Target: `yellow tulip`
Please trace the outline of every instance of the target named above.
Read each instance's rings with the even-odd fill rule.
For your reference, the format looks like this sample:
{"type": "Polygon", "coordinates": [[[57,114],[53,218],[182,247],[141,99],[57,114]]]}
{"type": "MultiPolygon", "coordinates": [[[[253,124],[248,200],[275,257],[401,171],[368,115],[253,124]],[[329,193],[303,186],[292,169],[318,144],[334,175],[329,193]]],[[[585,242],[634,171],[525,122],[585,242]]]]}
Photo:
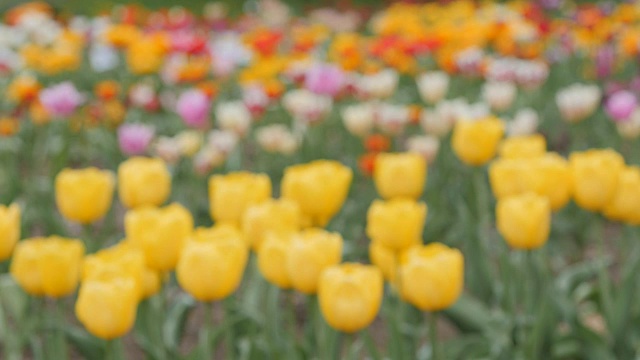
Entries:
{"type": "Polygon", "coordinates": [[[48,238],[33,238],[19,242],[16,247],[10,269],[12,275],[16,281],[27,293],[37,296],[45,295],[50,297],[57,298],[72,294],[76,289],[80,276],[82,259],[84,255],[84,244],[79,240],[53,236],[48,238]]]}
{"type": "Polygon", "coordinates": [[[285,234],[269,233],[264,237],[264,241],[257,251],[257,261],[258,267],[263,277],[269,282],[283,289],[287,289],[291,287],[291,281],[287,267],[289,250],[291,246],[292,234],[285,234]]]}
{"type": "Polygon", "coordinates": [[[208,241],[212,239],[223,237],[226,238],[230,238],[237,242],[245,244],[248,249],[249,247],[248,241],[246,237],[238,228],[233,225],[224,223],[207,228],[203,227],[196,228],[193,234],[188,240],[195,241],[208,241]]]}
{"type": "Polygon", "coordinates": [[[504,125],[502,121],[495,117],[489,117],[484,119],[472,121],[458,121],[454,128],[452,138],[452,146],[455,153],[460,160],[469,165],[476,166],[481,166],[490,160],[495,156],[498,145],[504,134],[504,125]]]}
{"type": "Polygon", "coordinates": [[[343,240],[339,233],[332,233],[321,229],[311,228],[303,231],[293,237],[287,258],[287,268],[292,286],[297,290],[306,294],[314,294],[317,290],[319,278],[323,270],[340,262],[342,256],[343,240]]]}
{"type": "Polygon", "coordinates": [[[620,174],[617,188],[614,196],[607,204],[603,210],[604,215],[610,219],[623,222],[627,222],[636,225],[640,220],[640,168],[636,166],[628,166],[620,174]]]}
{"type": "Polygon", "coordinates": [[[268,200],[271,197],[272,187],[270,179],[266,174],[257,174],[246,172],[236,172],[225,175],[214,175],[209,180],[209,195],[211,214],[212,219],[217,222],[227,222],[239,226],[246,209],[252,205],[261,203],[268,200]]]}
{"type": "Polygon", "coordinates": [[[527,159],[510,159],[500,158],[491,162],[488,170],[490,183],[494,196],[498,199],[523,193],[527,191],[527,177],[530,171],[531,161],[527,159]]]}
{"type": "Polygon", "coordinates": [[[152,74],[158,71],[164,62],[164,50],[163,46],[152,39],[143,38],[130,43],[126,51],[126,61],[129,70],[132,74],[141,75],[145,75],[152,74]]]}
{"type": "Polygon", "coordinates": [[[378,314],[381,305],[383,294],[383,277],[381,271],[373,266],[351,263],[346,263],[341,265],[333,266],[325,270],[320,277],[318,293],[319,305],[324,318],[330,326],[342,332],[351,333],[358,331],[370,325],[378,314]]]}
{"type": "Polygon", "coordinates": [[[373,242],[378,243],[394,251],[399,251],[407,248],[417,242],[421,242],[424,226],[427,215],[427,207],[425,203],[403,198],[399,198],[386,201],[376,200],[371,204],[367,213],[367,220],[366,233],[373,242]]]}
{"type": "Polygon", "coordinates": [[[389,199],[397,197],[407,197],[417,199],[422,195],[425,186],[427,174],[427,163],[424,157],[419,154],[407,152],[409,153],[386,153],[378,154],[375,159],[374,172],[373,176],[376,188],[379,194],[385,199],[389,199]]]}
{"type": "Polygon", "coordinates": [[[396,274],[398,270],[399,263],[399,259],[403,256],[404,252],[408,251],[413,247],[421,245],[421,239],[416,238],[414,243],[410,245],[399,253],[377,242],[371,242],[369,245],[369,258],[372,264],[378,267],[382,272],[385,279],[391,283],[395,283],[396,274]]]}
{"type": "Polygon", "coordinates": [[[64,169],[57,176],[55,180],[55,197],[58,208],[64,217],[70,220],[85,224],[90,223],[101,218],[106,214],[110,207],[112,202],[115,183],[114,177],[111,172],[91,167],[89,168],[76,170],[72,169],[64,169]]]}
{"type": "Polygon", "coordinates": [[[146,266],[143,275],[143,285],[142,298],[145,299],[150,297],[156,294],[160,291],[162,285],[162,281],[160,273],[156,271],[152,270],[147,267],[146,266]]]}
{"type": "Polygon", "coordinates": [[[300,211],[297,203],[286,199],[281,199],[277,200],[270,200],[263,203],[254,205],[248,208],[245,212],[242,223],[242,228],[245,235],[254,250],[258,250],[263,242],[266,235],[271,232],[281,234],[292,234],[300,230],[300,211]]]}
{"type": "Polygon", "coordinates": [[[80,288],[75,307],[75,312],[78,319],[91,334],[102,339],[109,340],[123,336],[131,330],[135,322],[137,308],[139,296],[138,289],[133,279],[125,277],[108,280],[91,280],[84,282],[80,288]]]}
{"type": "Polygon", "coordinates": [[[496,207],[496,216],[497,228],[510,247],[517,249],[534,249],[543,246],[546,242],[550,233],[551,213],[550,203],[547,198],[533,193],[527,193],[498,200],[496,207]]]}
{"type": "Polygon", "coordinates": [[[171,176],[164,161],[159,158],[155,158],[133,157],[121,163],[118,169],[118,189],[120,201],[128,208],[134,208],[142,206],[161,206],[167,199],[171,190],[171,176]]]}
{"type": "Polygon", "coordinates": [[[160,271],[168,271],[174,269],[177,263],[184,244],[193,231],[193,218],[187,209],[176,203],[161,208],[144,207],[132,210],[125,214],[125,232],[128,240],[133,245],[141,249],[145,256],[146,266],[153,270],[160,271]]]}
{"type": "Polygon", "coordinates": [[[145,265],[144,254],[138,249],[125,242],[121,243],[112,247],[101,250],[91,255],[86,256],[83,262],[81,281],[84,282],[93,280],[102,281],[107,281],[116,278],[129,278],[134,280],[139,298],[142,299],[144,292],[144,281],[145,265]]]}
{"type": "Polygon", "coordinates": [[[593,149],[582,152],[570,154],[570,166],[572,174],[574,200],[582,208],[593,211],[598,211],[608,204],[614,196],[618,185],[618,178],[624,167],[624,159],[620,154],[610,149],[593,149]]]}
{"type": "Polygon", "coordinates": [[[546,153],[546,141],[543,135],[537,134],[532,135],[512,137],[502,141],[499,148],[499,156],[502,158],[512,159],[533,158],[541,156],[546,153]]]}
{"type": "Polygon", "coordinates": [[[230,237],[213,237],[205,241],[191,241],[186,244],[177,266],[176,271],[177,280],[181,287],[197,300],[206,302],[220,300],[232,294],[238,287],[242,279],[248,256],[248,250],[244,243],[230,237]]]}
{"type": "Polygon", "coordinates": [[[16,244],[20,238],[20,227],[21,211],[17,204],[13,204],[9,206],[0,206],[0,262],[10,258],[16,244]]]}
{"type": "Polygon", "coordinates": [[[562,157],[556,153],[551,152],[528,162],[531,168],[526,178],[527,189],[536,193],[549,199],[552,210],[557,211],[566,205],[571,198],[572,177],[568,162],[562,157]]]}
{"type": "Polygon", "coordinates": [[[400,290],[403,298],[407,301],[423,311],[439,311],[447,308],[456,302],[463,290],[464,276],[464,261],[462,253],[458,249],[453,249],[439,243],[434,243],[427,245],[413,248],[406,253],[401,264],[399,272],[401,285],[400,290]]]}
{"type": "Polygon", "coordinates": [[[303,225],[324,227],[341,208],[348,194],[353,175],[351,169],[336,161],[326,160],[318,160],[305,164],[301,164],[288,167],[285,171],[281,187],[282,198],[294,201],[298,204],[303,215],[303,225]]]}

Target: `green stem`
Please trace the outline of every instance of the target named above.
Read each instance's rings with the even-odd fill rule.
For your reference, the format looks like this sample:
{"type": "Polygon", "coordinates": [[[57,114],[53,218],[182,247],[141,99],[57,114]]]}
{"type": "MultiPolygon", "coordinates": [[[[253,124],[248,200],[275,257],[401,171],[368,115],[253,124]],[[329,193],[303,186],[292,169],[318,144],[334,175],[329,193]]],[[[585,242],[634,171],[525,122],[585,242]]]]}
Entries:
{"type": "Polygon", "coordinates": [[[204,323],[202,332],[200,335],[200,344],[202,351],[202,359],[205,360],[212,359],[214,355],[211,340],[211,335],[213,331],[213,309],[214,303],[213,302],[209,303],[204,303],[204,323]]]}
{"type": "Polygon", "coordinates": [[[437,325],[438,317],[438,312],[431,312],[429,315],[429,333],[431,345],[432,353],[432,360],[443,360],[444,358],[441,353],[441,350],[438,337],[438,329],[437,325]]]}
{"type": "Polygon", "coordinates": [[[87,254],[90,254],[95,252],[100,248],[94,236],[93,228],[92,224],[82,224],[82,239],[85,244],[87,254]]]}
{"type": "Polygon", "coordinates": [[[124,354],[124,350],[122,346],[122,342],[120,338],[107,341],[105,355],[105,360],[124,360],[125,358],[124,354]]]}
{"type": "MultiPolygon", "coordinates": [[[[225,338],[225,358],[230,360],[234,360],[236,358],[235,353],[235,333],[233,327],[230,327],[227,331],[227,335],[225,338]]],[[[232,321],[233,310],[232,305],[233,305],[232,298],[228,298],[225,302],[225,321],[232,321]]]]}
{"type": "Polygon", "coordinates": [[[55,347],[56,351],[56,359],[67,359],[68,355],[66,339],[63,327],[65,323],[64,312],[64,305],[62,299],[56,299],[54,304],[55,308],[54,340],[55,347]]]}

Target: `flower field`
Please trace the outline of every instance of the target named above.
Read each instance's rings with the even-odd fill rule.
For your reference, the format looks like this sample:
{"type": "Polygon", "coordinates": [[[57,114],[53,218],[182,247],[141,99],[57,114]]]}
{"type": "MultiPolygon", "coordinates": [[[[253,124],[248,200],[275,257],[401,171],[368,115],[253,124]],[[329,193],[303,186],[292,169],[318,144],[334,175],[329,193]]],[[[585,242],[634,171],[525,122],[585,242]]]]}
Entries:
{"type": "Polygon", "coordinates": [[[0,243],[0,359],[391,359],[602,360],[640,357],[640,230],[640,73],[640,4],[555,1],[396,3],[373,10],[354,5],[298,11],[276,0],[248,2],[237,17],[221,3],[210,3],[197,13],[178,7],[155,11],[123,5],[92,17],[69,15],[40,2],[25,3],[5,11],[0,26],[0,243]]]}

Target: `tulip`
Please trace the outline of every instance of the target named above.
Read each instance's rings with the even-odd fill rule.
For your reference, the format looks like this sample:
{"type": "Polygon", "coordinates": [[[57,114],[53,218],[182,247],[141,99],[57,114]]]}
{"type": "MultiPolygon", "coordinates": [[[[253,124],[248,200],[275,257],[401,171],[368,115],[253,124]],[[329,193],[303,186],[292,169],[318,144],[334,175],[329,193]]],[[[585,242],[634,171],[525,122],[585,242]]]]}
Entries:
{"type": "Polygon", "coordinates": [[[556,103],[564,120],[570,123],[576,123],[581,121],[593,114],[597,109],[600,103],[602,92],[599,86],[595,85],[588,85],[576,83],[564,88],[557,92],[555,97],[556,103]]]}
{"type": "Polygon", "coordinates": [[[527,159],[516,159],[500,158],[493,161],[489,167],[489,179],[493,194],[498,199],[523,193],[527,190],[527,175],[529,177],[531,160],[527,159]]]}
{"type": "Polygon", "coordinates": [[[324,318],[329,325],[337,330],[347,333],[353,333],[366,327],[373,322],[379,311],[381,305],[383,293],[383,277],[381,271],[373,266],[350,263],[329,267],[323,272],[319,281],[318,298],[321,311],[324,318]]]}
{"type": "Polygon", "coordinates": [[[536,134],[535,135],[511,137],[502,141],[499,148],[499,156],[502,158],[514,159],[529,158],[533,158],[541,156],[546,153],[546,140],[542,135],[536,134]]]}
{"type": "Polygon", "coordinates": [[[91,255],[86,256],[83,262],[81,280],[83,283],[89,281],[106,281],[118,278],[132,279],[135,283],[136,291],[140,299],[143,299],[144,289],[144,275],[146,270],[144,254],[138,249],[126,242],[122,242],[112,247],[101,250],[91,255]]]}
{"type": "Polygon", "coordinates": [[[159,158],[153,158],[135,157],[127,160],[120,164],[118,171],[118,185],[120,201],[128,208],[135,208],[143,206],[159,206],[167,200],[171,190],[171,176],[164,161],[159,158]]]}
{"type": "Polygon", "coordinates": [[[472,121],[458,121],[455,126],[452,137],[452,146],[455,153],[461,161],[469,165],[476,166],[481,166],[490,160],[495,156],[499,142],[502,138],[504,131],[504,124],[497,118],[493,117],[489,117],[480,120],[472,121]]]}
{"type": "Polygon", "coordinates": [[[367,213],[367,223],[366,232],[373,242],[378,243],[396,252],[405,249],[414,244],[421,241],[425,222],[427,214],[427,207],[425,203],[407,199],[400,198],[386,201],[376,200],[371,204],[367,213]]]}
{"type": "Polygon", "coordinates": [[[248,256],[247,247],[240,241],[231,237],[221,236],[187,242],[180,258],[176,270],[176,274],[178,282],[182,288],[199,301],[207,302],[220,300],[232,294],[238,287],[242,279],[248,256]]]}
{"type": "Polygon", "coordinates": [[[404,255],[400,266],[399,273],[401,284],[400,290],[403,298],[407,301],[423,311],[439,311],[447,308],[456,302],[463,289],[464,269],[464,261],[462,253],[458,249],[453,249],[439,243],[434,243],[424,246],[413,248],[404,255]]]}
{"type": "Polygon", "coordinates": [[[0,205],[0,262],[10,258],[16,244],[20,238],[20,227],[21,211],[17,204],[13,204],[9,206],[0,205]]]}
{"type": "Polygon", "coordinates": [[[443,99],[447,92],[449,87],[449,76],[444,71],[435,71],[433,72],[428,72],[421,75],[416,79],[420,97],[426,102],[432,104],[436,103],[443,99]]]}
{"type": "Polygon", "coordinates": [[[228,238],[232,239],[236,242],[244,244],[248,249],[250,246],[249,239],[241,230],[233,225],[227,223],[223,223],[207,228],[203,227],[199,227],[195,229],[195,230],[190,238],[191,240],[203,242],[208,241],[212,239],[223,238],[228,238]]]}
{"type": "Polygon", "coordinates": [[[582,152],[577,152],[570,155],[570,166],[572,174],[574,200],[582,208],[593,211],[598,211],[607,205],[615,195],[618,184],[618,178],[624,167],[624,159],[620,154],[610,149],[593,149],[582,152]]]}
{"type": "Polygon", "coordinates": [[[79,240],[62,238],[54,236],[47,238],[33,238],[17,243],[10,269],[12,275],[16,281],[27,293],[37,296],[45,295],[50,297],[57,298],[72,294],[75,290],[79,280],[81,269],[81,262],[84,255],[84,244],[79,240]]]}
{"type": "Polygon", "coordinates": [[[408,251],[414,247],[422,244],[421,239],[416,238],[416,241],[398,254],[393,250],[377,242],[371,242],[369,245],[369,256],[370,262],[381,270],[385,279],[391,283],[395,283],[397,273],[400,259],[406,251],[408,251]]]}
{"type": "Polygon", "coordinates": [[[263,242],[265,237],[268,233],[285,234],[292,234],[300,230],[300,220],[301,214],[297,203],[286,199],[270,200],[265,202],[251,206],[244,213],[242,224],[242,229],[254,250],[258,250],[263,242]]]}
{"type": "Polygon", "coordinates": [[[306,294],[314,294],[317,290],[319,278],[323,270],[333,265],[337,265],[340,261],[342,256],[343,240],[339,233],[331,233],[321,229],[312,228],[304,230],[300,233],[294,236],[291,243],[287,260],[287,268],[292,286],[297,290],[306,294]]]}
{"type": "Polygon", "coordinates": [[[496,208],[497,229],[511,248],[518,249],[535,249],[544,245],[548,238],[550,229],[551,215],[551,209],[549,199],[531,192],[498,200],[496,208]]]}
{"type": "Polygon", "coordinates": [[[142,250],[145,256],[146,266],[155,271],[168,271],[174,269],[177,263],[184,244],[193,231],[193,217],[182,205],[175,203],[162,208],[143,207],[129,211],[125,215],[124,223],[126,236],[132,245],[142,250]]]}
{"type": "Polygon", "coordinates": [[[615,93],[611,95],[605,104],[605,108],[608,115],[613,118],[614,121],[619,122],[624,122],[628,120],[637,107],[638,103],[635,95],[631,92],[626,90],[622,90],[615,93]]]}
{"type": "Polygon", "coordinates": [[[427,162],[419,153],[384,153],[376,156],[374,168],[374,180],[377,191],[383,198],[388,199],[399,197],[406,197],[416,199],[422,195],[425,186],[427,174],[427,162]]]}
{"type": "Polygon", "coordinates": [[[68,81],[47,88],[41,91],[39,97],[40,102],[49,114],[56,117],[67,117],[73,114],[77,107],[81,105],[86,100],[85,96],[78,92],[74,85],[68,81]]]}
{"type": "Polygon", "coordinates": [[[91,334],[102,339],[109,340],[123,336],[131,330],[135,322],[139,294],[134,279],[124,277],[106,281],[102,280],[90,280],[82,284],[75,306],[75,312],[78,319],[91,334]]]}
{"type": "Polygon", "coordinates": [[[526,178],[526,188],[540,195],[549,198],[552,211],[557,211],[566,205],[570,199],[572,188],[572,177],[568,162],[562,157],[556,153],[548,153],[543,156],[529,161],[530,169],[526,178]]]}
{"type": "Polygon", "coordinates": [[[211,102],[207,96],[202,91],[193,89],[185,92],[180,95],[176,104],[176,111],[186,124],[191,127],[200,128],[206,127],[209,118],[209,114],[211,106],[211,102]]]}
{"type": "Polygon", "coordinates": [[[218,104],[215,110],[215,114],[216,120],[221,129],[231,132],[241,137],[247,132],[251,125],[251,113],[244,103],[240,101],[231,101],[227,102],[223,102],[218,104]]]}
{"type": "Polygon", "coordinates": [[[209,195],[211,214],[212,219],[217,222],[227,222],[239,226],[247,208],[255,204],[258,204],[268,200],[271,196],[271,182],[269,177],[265,174],[255,174],[247,172],[236,172],[223,175],[214,175],[209,180],[209,195]]]}
{"type": "Polygon", "coordinates": [[[83,224],[88,224],[101,218],[106,214],[110,207],[112,202],[115,183],[114,175],[111,172],[91,167],[79,170],[67,169],[62,170],[56,177],[55,182],[55,197],[58,208],[64,217],[70,220],[79,222],[83,224]]]}
{"type": "Polygon", "coordinates": [[[264,236],[263,244],[258,248],[257,257],[258,267],[263,277],[269,282],[283,289],[287,289],[291,287],[291,279],[287,268],[288,256],[289,251],[293,235],[283,234],[269,233],[264,236]]]}
{"type": "Polygon", "coordinates": [[[340,209],[347,197],[353,175],[351,169],[336,161],[324,160],[318,160],[305,164],[301,164],[288,167],[285,171],[281,187],[282,198],[292,200],[298,204],[303,215],[303,225],[325,226],[340,209]]]}
{"type": "Polygon", "coordinates": [[[606,205],[603,210],[604,215],[610,219],[634,224],[638,224],[640,220],[640,168],[636,166],[630,166],[623,169],[620,174],[617,188],[613,197],[606,205]]]}
{"type": "Polygon", "coordinates": [[[117,130],[119,147],[123,154],[130,155],[137,155],[144,154],[147,150],[153,138],[155,131],[155,129],[151,126],[140,124],[125,124],[121,126],[117,130]]]}
{"type": "Polygon", "coordinates": [[[494,111],[503,111],[508,109],[513,103],[517,96],[517,87],[513,82],[505,81],[487,81],[482,88],[482,97],[491,107],[494,111]]]}
{"type": "Polygon", "coordinates": [[[345,81],[345,76],[342,70],[338,67],[334,65],[324,64],[316,64],[307,71],[305,78],[305,87],[309,90],[320,95],[334,96],[343,88],[345,81]]]}

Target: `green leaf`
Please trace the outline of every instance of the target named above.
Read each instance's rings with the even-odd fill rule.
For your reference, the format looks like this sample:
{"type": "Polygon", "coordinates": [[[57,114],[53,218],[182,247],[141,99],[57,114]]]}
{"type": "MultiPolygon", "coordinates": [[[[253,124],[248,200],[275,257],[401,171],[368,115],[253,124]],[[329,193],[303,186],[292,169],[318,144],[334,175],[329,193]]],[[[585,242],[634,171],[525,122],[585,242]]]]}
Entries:
{"type": "Polygon", "coordinates": [[[99,359],[104,357],[105,347],[105,341],[100,340],[81,329],[66,324],[63,328],[66,337],[71,343],[77,351],[81,353],[86,359],[99,359]]]}
{"type": "Polygon", "coordinates": [[[188,315],[196,306],[196,301],[191,297],[185,294],[181,294],[176,299],[173,305],[169,310],[166,317],[165,322],[163,325],[163,339],[166,347],[175,353],[177,352],[184,332],[184,329],[188,315]]]}

